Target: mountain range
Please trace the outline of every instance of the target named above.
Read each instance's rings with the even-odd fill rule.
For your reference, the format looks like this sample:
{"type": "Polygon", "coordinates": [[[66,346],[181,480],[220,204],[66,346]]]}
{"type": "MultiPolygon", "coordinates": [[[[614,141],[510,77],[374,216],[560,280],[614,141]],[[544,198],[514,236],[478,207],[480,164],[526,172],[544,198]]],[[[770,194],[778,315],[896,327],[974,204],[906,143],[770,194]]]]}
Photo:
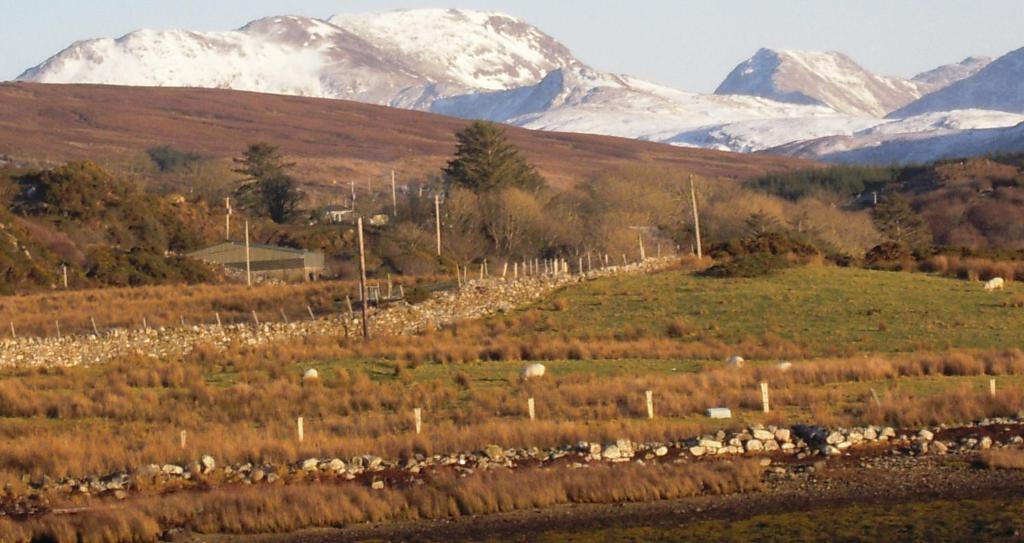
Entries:
{"type": "Polygon", "coordinates": [[[837,162],[909,162],[957,156],[963,144],[981,152],[1023,150],[1016,125],[1024,121],[1024,48],[996,59],[972,57],[905,79],[873,74],[842,53],[762,49],[733,69],[713,94],[685,92],[628,76],[599,71],[576,58],[566,46],[534,26],[509,15],[454,9],[425,9],[366,14],[342,14],[326,19],[287,16],[258,19],[234,31],[140,30],[116,39],[103,38],[77,42],[21,75],[17,80],[46,83],[84,83],[141,86],[220,88],[348,100],[468,118],[481,118],[533,129],[613,135],[675,145],[744,152],[769,152],[837,162]]]}

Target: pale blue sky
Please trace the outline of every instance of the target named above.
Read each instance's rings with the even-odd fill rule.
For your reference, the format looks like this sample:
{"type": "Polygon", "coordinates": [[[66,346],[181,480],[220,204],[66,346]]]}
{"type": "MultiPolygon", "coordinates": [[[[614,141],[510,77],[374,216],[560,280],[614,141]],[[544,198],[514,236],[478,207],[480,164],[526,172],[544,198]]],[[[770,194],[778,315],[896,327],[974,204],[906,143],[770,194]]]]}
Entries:
{"type": "Polygon", "coordinates": [[[605,0],[67,0],[0,0],[0,79],[11,79],[75,41],[92,37],[117,37],[138,28],[186,28],[198,30],[230,30],[262,16],[292,14],[325,18],[338,12],[356,12],[421,7],[459,7],[502,11],[523,18],[562,41],[584,61],[602,70],[629,74],[687,90],[711,92],[736,64],[754,53],[760,46],[843,51],[870,70],[889,75],[906,76],[972,55],[997,56],[1024,45],[1024,0],[632,0],[628,2],[605,0]]]}

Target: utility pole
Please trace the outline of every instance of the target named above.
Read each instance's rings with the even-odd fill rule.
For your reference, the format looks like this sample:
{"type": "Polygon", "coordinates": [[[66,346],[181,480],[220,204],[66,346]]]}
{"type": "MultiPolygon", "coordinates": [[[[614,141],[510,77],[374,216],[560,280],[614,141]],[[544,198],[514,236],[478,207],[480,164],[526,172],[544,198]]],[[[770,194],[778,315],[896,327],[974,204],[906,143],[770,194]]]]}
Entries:
{"type": "Polygon", "coordinates": [[[68,284],[69,286],[68,279],[67,266],[66,264],[62,264],[63,285],[64,289],[68,289],[68,284]]]}
{"type": "Polygon", "coordinates": [[[396,187],[395,174],[394,170],[391,170],[391,191],[393,207],[393,215],[396,219],[398,210],[397,205],[397,198],[396,187]]]}
{"type": "Polygon", "coordinates": [[[700,230],[698,208],[694,180],[692,174],[689,177],[692,206],[694,221],[695,237],[697,257],[702,259],[702,250],[700,230]]]}
{"type": "Polygon", "coordinates": [[[245,222],[245,245],[246,267],[246,272],[247,284],[250,288],[252,286],[251,271],[251,256],[250,252],[249,229],[249,224],[247,220],[245,222]]]}
{"type": "Polygon", "coordinates": [[[230,239],[230,220],[232,212],[230,201],[230,197],[226,197],[225,200],[226,213],[225,232],[225,239],[228,240],[230,239]]]}
{"type": "Polygon", "coordinates": [[[435,204],[435,212],[436,234],[436,251],[438,256],[442,255],[441,234],[440,203],[439,195],[435,194],[434,202],[435,204]]]}
{"type": "Polygon", "coordinates": [[[367,283],[364,241],[363,232],[363,225],[362,216],[357,219],[358,242],[360,258],[360,287],[363,294],[361,308],[363,336],[365,340],[369,340],[368,318],[367,313],[368,299],[366,281],[367,283]]]}

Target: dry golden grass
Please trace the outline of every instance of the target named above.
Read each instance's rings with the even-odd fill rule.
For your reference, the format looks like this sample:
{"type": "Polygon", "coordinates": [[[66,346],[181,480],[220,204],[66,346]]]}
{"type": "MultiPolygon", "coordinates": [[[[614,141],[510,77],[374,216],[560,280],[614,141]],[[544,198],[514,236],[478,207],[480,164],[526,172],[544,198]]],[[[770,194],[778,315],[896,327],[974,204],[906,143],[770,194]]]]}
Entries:
{"type": "Polygon", "coordinates": [[[588,370],[586,361],[567,373],[555,373],[543,380],[521,383],[516,377],[519,363],[477,374],[482,365],[448,368],[434,363],[414,368],[379,363],[317,363],[320,343],[282,347],[236,348],[224,354],[203,349],[183,361],[126,360],[100,367],[6,372],[0,379],[0,481],[20,485],[23,476],[84,476],[155,463],[187,463],[206,453],[224,462],[293,462],[309,457],[352,456],[369,453],[395,458],[481,448],[490,443],[522,447],[554,447],[581,440],[608,441],[624,436],[636,440],[675,440],[705,431],[711,423],[701,415],[709,405],[732,406],[740,422],[920,425],[1018,413],[1024,406],[1020,376],[1024,374],[1024,354],[1017,350],[806,361],[784,371],[772,365],[753,365],[741,370],[711,367],[695,373],[599,374],[588,370]],[[760,414],[759,382],[770,382],[774,413],[767,418],[760,414]],[[657,419],[646,420],[643,390],[654,390],[657,419]],[[1007,376],[994,399],[984,386],[989,375],[1007,376]],[[320,382],[302,385],[301,372],[311,366],[320,368],[320,382]],[[412,409],[424,409],[424,434],[412,432],[412,409]],[[300,445],[295,438],[295,418],[304,416],[306,440],[300,445]],[[527,397],[536,398],[538,421],[530,421],[525,414],[527,397]],[[177,436],[183,428],[188,434],[188,448],[180,449],[177,436]],[[873,403],[871,388],[881,393],[881,406],[873,403]],[[508,377],[494,381],[494,372],[508,377]]]}
{"type": "Polygon", "coordinates": [[[20,522],[0,519],[0,542],[26,542],[33,539],[61,542],[102,542],[155,541],[163,528],[178,527],[205,533],[246,534],[289,531],[309,527],[333,527],[366,522],[439,519],[531,509],[570,503],[617,503],[674,499],[702,494],[721,494],[753,490],[760,487],[761,469],[755,460],[730,462],[650,465],[597,465],[584,470],[568,469],[562,466],[540,469],[481,471],[460,479],[447,469],[427,476],[425,484],[376,491],[354,484],[294,484],[274,487],[217,489],[200,493],[184,493],[134,499],[105,511],[106,501],[95,502],[95,509],[74,515],[47,515],[20,522]]]}
{"type": "Polygon", "coordinates": [[[980,460],[982,465],[990,469],[1024,469],[1024,450],[1018,449],[994,449],[983,452],[980,456],[980,460]]]}
{"type": "MultiPolygon", "coordinates": [[[[92,332],[91,318],[101,330],[112,328],[141,328],[144,317],[149,327],[191,325],[202,323],[214,324],[218,313],[225,324],[233,322],[252,322],[251,312],[256,311],[261,321],[282,321],[282,312],[290,320],[309,319],[308,307],[319,317],[347,312],[345,296],[358,297],[358,283],[351,281],[322,281],[297,284],[248,286],[236,284],[183,286],[183,285],[62,291],[20,296],[0,297],[0,320],[7,334],[12,321],[19,335],[55,336],[58,320],[63,334],[92,332]]],[[[437,281],[439,277],[397,277],[392,281],[395,286],[402,284],[406,289],[418,283],[437,281]]]]}

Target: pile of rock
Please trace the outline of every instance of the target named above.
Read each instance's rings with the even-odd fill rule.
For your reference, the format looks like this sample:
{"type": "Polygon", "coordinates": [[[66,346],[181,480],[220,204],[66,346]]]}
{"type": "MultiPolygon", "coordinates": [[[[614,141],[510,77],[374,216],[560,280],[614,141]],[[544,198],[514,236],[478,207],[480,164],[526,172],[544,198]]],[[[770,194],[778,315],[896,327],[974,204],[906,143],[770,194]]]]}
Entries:
{"type": "Polygon", "coordinates": [[[348,458],[311,458],[284,465],[247,463],[219,466],[213,457],[206,454],[190,465],[152,464],[131,472],[116,472],[102,477],[68,478],[55,481],[45,477],[32,485],[42,492],[56,491],[81,495],[110,495],[123,499],[132,488],[205,481],[232,484],[270,484],[290,480],[333,478],[366,484],[373,488],[384,488],[386,480],[414,480],[428,470],[451,469],[462,477],[483,469],[515,469],[523,465],[564,465],[579,469],[594,463],[641,463],[670,461],[678,463],[744,456],[764,458],[766,467],[772,457],[791,455],[798,459],[825,458],[847,454],[852,448],[873,447],[899,455],[915,456],[926,454],[967,454],[991,448],[1024,445],[1024,422],[1020,419],[992,419],[953,429],[945,427],[919,429],[912,432],[899,432],[893,428],[876,426],[830,429],[818,426],[796,425],[790,428],[758,425],[735,432],[722,431],[671,442],[635,442],[625,438],[605,443],[584,441],[552,449],[526,448],[507,448],[491,444],[478,451],[428,455],[418,453],[404,460],[390,460],[370,454],[348,458]],[[953,440],[939,439],[943,433],[960,436],[953,440]]]}

